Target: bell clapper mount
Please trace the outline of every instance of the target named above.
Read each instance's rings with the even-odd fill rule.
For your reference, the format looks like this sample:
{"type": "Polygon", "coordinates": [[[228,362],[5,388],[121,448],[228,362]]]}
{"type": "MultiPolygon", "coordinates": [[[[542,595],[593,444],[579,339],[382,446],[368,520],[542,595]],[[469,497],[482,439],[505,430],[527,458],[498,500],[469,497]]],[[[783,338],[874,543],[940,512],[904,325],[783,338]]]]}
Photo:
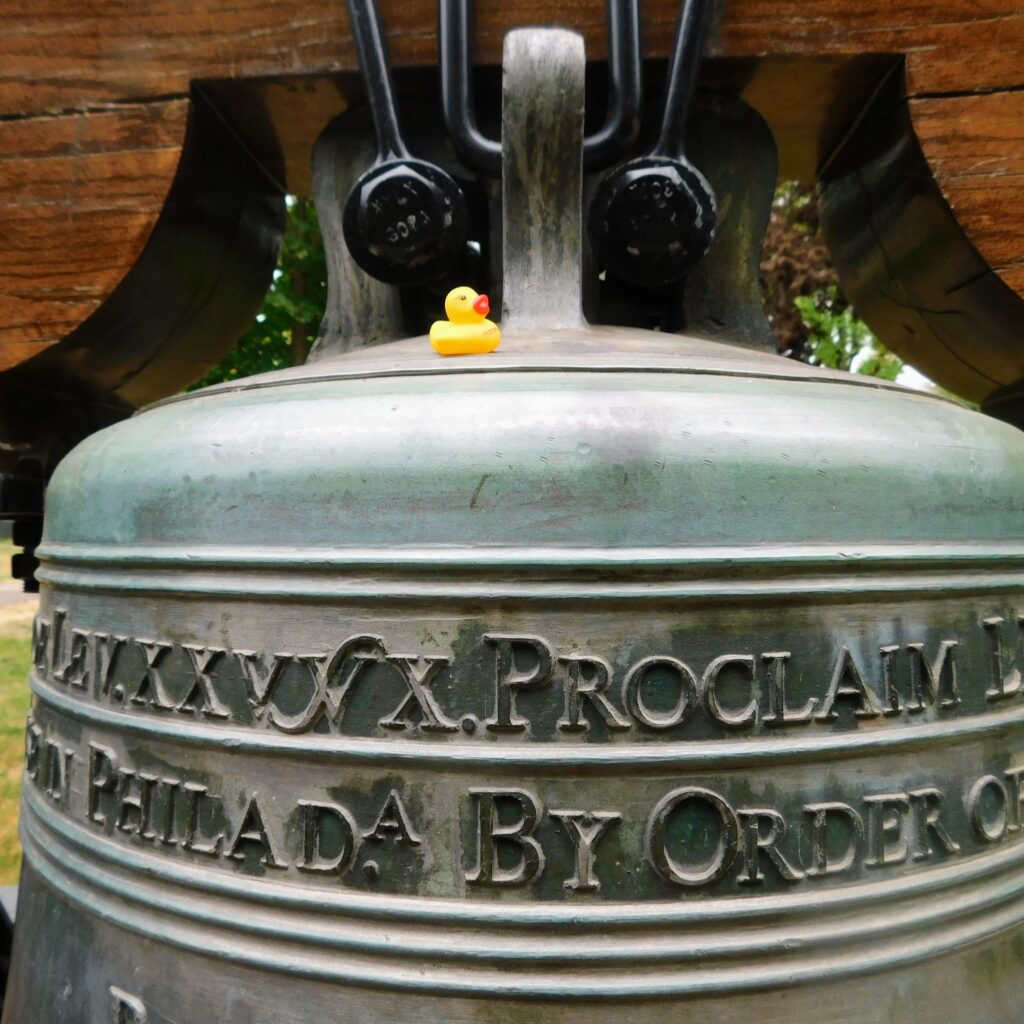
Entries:
{"type": "MultiPolygon", "coordinates": [[[[479,312],[458,302],[459,290],[497,290],[498,262],[485,257],[479,277],[463,258],[470,247],[479,255],[490,247],[479,196],[487,193],[493,214],[501,209],[500,319],[505,332],[586,328],[582,310],[584,274],[605,273],[639,293],[678,286],[707,251],[716,231],[717,205],[713,187],[686,154],[686,130],[710,24],[721,4],[702,0],[682,0],[664,90],[663,109],[656,143],[647,155],[626,160],[607,173],[590,202],[586,232],[596,257],[584,270],[583,175],[627,158],[639,131],[643,99],[639,0],[607,0],[609,39],[608,107],[601,128],[587,136],[583,133],[584,85],[577,63],[585,63],[582,37],[562,29],[536,28],[513,30],[504,41],[501,141],[485,135],[477,125],[472,94],[471,0],[438,0],[441,109],[449,143],[462,164],[449,170],[412,156],[402,136],[377,0],[346,0],[377,141],[376,160],[351,189],[341,217],[350,258],[371,277],[403,289],[403,317],[413,335],[435,317],[442,294],[448,321],[437,319],[431,331],[445,354],[483,354],[497,347],[488,326],[471,318],[479,312]],[[501,199],[483,183],[470,184],[472,174],[501,178],[501,199]]],[[[444,163],[443,149],[435,149],[431,159],[444,163]]]]}

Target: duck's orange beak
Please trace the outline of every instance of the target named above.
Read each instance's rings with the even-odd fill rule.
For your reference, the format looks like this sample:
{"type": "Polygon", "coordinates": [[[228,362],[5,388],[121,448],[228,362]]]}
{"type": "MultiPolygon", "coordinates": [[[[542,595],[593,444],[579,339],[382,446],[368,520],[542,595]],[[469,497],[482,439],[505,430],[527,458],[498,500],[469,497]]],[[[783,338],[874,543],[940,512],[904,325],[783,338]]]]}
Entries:
{"type": "Polygon", "coordinates": [[[474,311],[482,316],[486,316],[490,312],[490,308],[488,296],[485,294],[481,294],[474,302],[472,307],[474,311]]]}

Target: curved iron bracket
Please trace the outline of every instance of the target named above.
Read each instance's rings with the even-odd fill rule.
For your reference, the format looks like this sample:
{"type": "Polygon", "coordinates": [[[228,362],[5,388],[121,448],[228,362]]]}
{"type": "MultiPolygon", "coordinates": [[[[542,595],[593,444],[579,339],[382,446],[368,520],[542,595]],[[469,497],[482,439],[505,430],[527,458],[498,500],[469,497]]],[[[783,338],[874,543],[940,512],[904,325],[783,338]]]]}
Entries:
{"type": "Polygon", "coordinates": [[[717,220],[717,206],[713,189],[705,177],[685,156],[686,129],[713,9],[708,0],[682,0],[666,82],[660,132],[655,146],[648,155],[619,166],[603,180],[594,197],[589,216],[589,234],[600,263],[618,277],[640,287],[659,288],[681,281],[712,244],[717,220]]]}
{"type": "Polygon", "coordinates": [[[462,255],[465,246],[467,214],[464,196],[457,182],[442,168],[426,160],[412,158],[401,133],[377,0],[347,0],[350,24],[377,138],[377,162],[354,183],[345,204],[342,223],[347,248],[360,267],[378,280],[395,285],[425,284],[442,278],[462,255]]]}
{"type": "MultiPolygon", "coordinates": [[[[609,165],[622,156],[638,135],[642,106],[642,63],[640,53],[640,23],[639,0],[607,0],[610,83],[608,109],[604,126],[585,140],[583,153],[584,167],[589,170],[609,165]]],[[[487,174],[498,176],[501,172],[501,142],[482,135],[476,123],[470,87],[471,43],[472,38],[470,0],[439,0],[439,38],[442,109],[447,129],[458,154],[467,165],[487,174]]]]}

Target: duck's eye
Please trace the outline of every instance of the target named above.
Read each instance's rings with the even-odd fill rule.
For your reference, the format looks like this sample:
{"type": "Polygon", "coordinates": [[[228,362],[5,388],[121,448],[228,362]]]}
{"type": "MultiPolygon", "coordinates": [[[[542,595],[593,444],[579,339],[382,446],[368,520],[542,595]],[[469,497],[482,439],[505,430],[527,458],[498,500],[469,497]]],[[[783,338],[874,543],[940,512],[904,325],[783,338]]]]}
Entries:
{"type": "Polygon", "coordinates": [[[467,297],[464,293],[458,297],[458,298],[460,302],[464,302],[467,301],[467,297]]]}

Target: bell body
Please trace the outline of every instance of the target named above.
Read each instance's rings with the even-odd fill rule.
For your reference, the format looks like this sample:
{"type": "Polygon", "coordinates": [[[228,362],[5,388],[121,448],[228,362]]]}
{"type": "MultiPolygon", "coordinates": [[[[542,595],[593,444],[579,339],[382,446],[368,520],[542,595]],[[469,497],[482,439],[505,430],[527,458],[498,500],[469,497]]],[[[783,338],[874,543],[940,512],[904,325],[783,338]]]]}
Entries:
{"type": "Polygon", "coordinates": [[[440,361],[420,338],[170,401],[90,438],[61,464],[48,496],[21,828],[25,857],[6,1021],[268,1024],[525,1021],[735,1022],[1015,1021],[1024,993],[1024,694],[1021,689],[1021,589],[1024,582],[1024,437],[1016,430],[936,398],[689,339],[600,329],[507,336],[495,355],[440,361]]]}

